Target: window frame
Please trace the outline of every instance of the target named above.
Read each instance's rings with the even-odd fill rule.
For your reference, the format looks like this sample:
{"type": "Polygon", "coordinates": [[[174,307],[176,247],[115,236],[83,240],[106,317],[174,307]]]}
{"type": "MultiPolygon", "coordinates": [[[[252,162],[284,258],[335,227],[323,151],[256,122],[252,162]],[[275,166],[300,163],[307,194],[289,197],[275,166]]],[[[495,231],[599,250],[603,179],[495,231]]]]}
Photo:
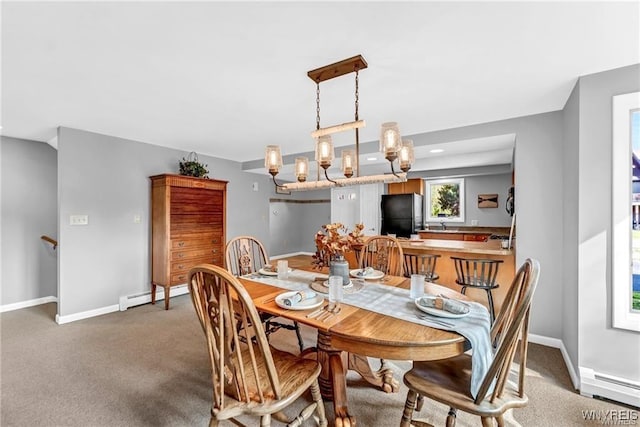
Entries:
{"type": "Polygon", "coordinates": [[[436,222],[459,223],[465,223],[465,182],[464,178],[444,178],[446,179],[429,180],[425,180],[426,191],[425,208],[425,216],[426,222],[436,222]],[[459,197],[460,213],[458,217],[434,217],[431,215],[432,209],[431,200],[432,186],[437,185],[443,185],[446,184],[457,184],[459,187],[459,197]]]}
{"type": "Polygon", "coordinates": [[[613,97],[612,120],[612,219],[612,323],[613,327],[627,330],[640,331],[640,311],[632,311],[632,232],[632,217],[631,212],[632,196],[632,176],[631,113],[640,109],[640,92],[635,92],[613,97]]]}

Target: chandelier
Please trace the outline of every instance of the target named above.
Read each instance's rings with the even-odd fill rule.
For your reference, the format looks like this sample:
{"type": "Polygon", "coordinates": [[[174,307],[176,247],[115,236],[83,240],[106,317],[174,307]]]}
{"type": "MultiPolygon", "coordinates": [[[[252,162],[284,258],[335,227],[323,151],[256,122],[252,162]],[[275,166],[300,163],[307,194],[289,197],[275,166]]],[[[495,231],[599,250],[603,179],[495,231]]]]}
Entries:
{"type": "Polygon", "coordinates": [[[406,174],[414,161],[413,142],[409,140],[402,140],[397,122],[382,123],[380,134],[380,150],[389,162],[391,170],[391,174],[360,176],[359,157],[359,129],[365,126],[365,121],[360,119],[358,114],[359,100],[359,71],[368,67],[362,55],[358,55],[308,72],[307,74],[316,84],[316,128],[310,135],[316,140],[315,157],[318,166],[317,171],[318,179],[314,181],[306,181],[309,174],[309,159],[305,157],[296,157],[294,171],[297,181],[293,183],[277,184],[276,177],[283,165],[281,152],[279,145],[267,145],[265,156],[265,167],[272,177],[275,186],[288,191],[303,191],[372,183],[406,182],[406,174]],[[320,127],[320,83],[349,73],[355,73],[355,117],[354,121],[323,128],[320,127]],[[355,149],[345,149],[341,151],[341,167],[344,178],[331,179],[327,173],[335,157],[331,134],[351,130],[355,130],[355,149]],[[394,163],[397,159],[401,172],[395,172],[394,163]],[[324,180],[320,180],[320,167],[324,170],[324,180]]]}

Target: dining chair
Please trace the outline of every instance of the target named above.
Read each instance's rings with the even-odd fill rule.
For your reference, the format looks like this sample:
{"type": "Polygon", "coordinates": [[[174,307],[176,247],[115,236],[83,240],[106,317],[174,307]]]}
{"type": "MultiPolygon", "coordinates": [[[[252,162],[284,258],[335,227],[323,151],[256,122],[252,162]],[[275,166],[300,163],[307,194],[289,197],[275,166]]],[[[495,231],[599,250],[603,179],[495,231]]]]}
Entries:
{"type": "Polygon", "coordinates": [[[192,302],[205,335],[212,372],[212,401],[210,426],[217,426],[221,420],[229,420],[237,424],[236,417],[244,415],[260,416],[260,426],[270,426],[272,417],[293,427],[299,426],[315,413],[318,426],[328,426],[318,382],[321,366],[317,361],[306,359],[272,348],[268,343],[264,329],[256,325],[261,324],[258,312],[250,296],[238,279],[225,269],[211,264],[199,264],[189,271],[188,283],[192,302]],[[281,412],[308,390],[311,392],[312,400],[293,420],[289,419],[281,412]],[[237,328],[238,321],[243,323],[243,328],[237,328]]]}
{"type": "MultiPolygon", "coordinates": [[[[253,273],[257,273],[264,265],[268,264],[269,260],[265,247],[258,239],[252,236],[239,236],[228,241],[225,248],[225,267],[233,276],[238,277],[253,273]]],[[[297,322],[290,324],[275,321],[276,316],[265,313],[260,313],[261,319],[265,326],[265,331],[268,336],[280,329],[294,330],[296,334],[300,351],[304,351],[304,344],[300,328],[297,322]]]]}
{"type": "Polygon", "coordinates": [[[509,409],[527,406],[528,399],[525,393],[525,378],[528,344],[528,328],[531,303],[538,281],[540,268],[537,260],[527,259],[516,274],[497,318],[491,329],[490,336],[496,350],[493,360],[482,381],[476,397],[472,397],[470,390],[471,384],[471,355],[467,352],[453,358],[431,361],[415,361],[411,370],[404,374],[404,383],[409,388],[400,425],[402,427],[431,425],[412,419],[414,410],[420,410],[421,404],[416,405],[416,400],[425,397],[446,405],[450,408],[446,422],[446,426],[455,426],[457,409],[481,417],[483,427],[493,425],[494,418],[500,427],[504,425],[503,414],[509,409]],[[508,379],[511,372],[516,373],[517,383],[508,379]],[[519,352],[519,366],[513,363],[516,352],[519,352]]]}
{"type": "Polygon", "coordinates": [[[404,273],[406,277],[411,277],[412,274],[420,274],[425,275],[425,281],[434,282],[439,279],[439,275],[435,271],[437,259],[442,256],[439,254],[410,254],[404,253],[404,273]]]}
{"type": "Polygon", "coordinates": [[[377,235],[368,238],[364,243],[360,250],[359,261],[359,268],[371,267],[382,272],[386,275],[402,276],[404,271],[403,260],[403,251],[397,239],[393,237],[377,235]]]}
{"type": "Polygon", "coordinates": [[[491,324],[493,324],[495,317],[495,312],[492,291],[500,286],[496,282],[499,267],[503,260],[484,259],[480,259],[457,257],[450,257],[454,262],[456,274],[456,283],[461,286],[461,293],[465,294],[467,288],[472,288],[484,290],[487,294],[491,324]]]}

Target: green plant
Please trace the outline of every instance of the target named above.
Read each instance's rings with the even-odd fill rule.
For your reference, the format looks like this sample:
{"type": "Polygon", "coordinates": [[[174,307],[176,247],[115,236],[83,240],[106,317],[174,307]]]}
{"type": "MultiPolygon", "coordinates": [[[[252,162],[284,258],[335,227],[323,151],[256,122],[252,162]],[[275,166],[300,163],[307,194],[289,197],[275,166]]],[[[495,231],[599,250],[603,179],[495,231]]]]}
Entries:
{"type": "Polygon", "coordinates": [[[198,160],[197,154],[195,152],[191,152],[185,159],[184,156],[181,162],[180,160],[179,166],[180,170],[179,171],[180,175],[190,176],[204,178],[208,178],[207,174],[209,173],[208,168],[207,170],[208,165],[200,163],[198,160]]]}

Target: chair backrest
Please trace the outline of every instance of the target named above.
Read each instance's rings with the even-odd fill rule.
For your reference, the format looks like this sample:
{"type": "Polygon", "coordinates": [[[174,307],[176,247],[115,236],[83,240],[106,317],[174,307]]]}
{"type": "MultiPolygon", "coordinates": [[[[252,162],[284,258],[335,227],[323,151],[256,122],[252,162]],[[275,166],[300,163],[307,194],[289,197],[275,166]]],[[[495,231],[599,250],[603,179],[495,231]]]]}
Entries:
{"type": "Polygon", "coordinates": [[[266,250],[260,241],[251,236],[239,236],[228,241],[225,250],[225,268],[237,277],[256,272],[266,264],[267,264],[269,259],[266,250]]]}
{"type": "Polygon", "coordinates": [[[478,259],[455,257],[451,257],[454,263],[456,274],[456,283],[465,286],[474,286],[486,288],[492,288],[496,287],[496,280],[499,266],[504,260],[482,259],[478,259]]]}
{"type": "Polygon", "coordinates": [[[491,384],[495,380],[495,388],[489,398],[493,402],[502,396],[516,351],[519,349],[519,366],[517,390],[520,397],[524,397],[524,378],[526,367],[528,344],[528,331],[531,302],[538,282],[540,268],[538,260],[527,259],[517,272],[506,296],[500,311],[491,329],[491,338],[496,348],[495,357],[482,383],[475,401],[479,405],[486,397],[491,384]]]}
{"type": "Polygon", "coordinates": [[[384,273],[389,275],[402,276],[404,268],[403,265],[403,251],[397,239],[389,236],[373,236],[368,238],[361,248],[359,258],[359,268],[371,267],[384,273]]]}
{"type": "Polygon", "coordinates": [[[436,260],[442,255],[438,254],[410,254],[404,253],[404,276],[409,277],[413,274],[423,274],[428,278],[432,277],[435,272],[436,260]]]}
{"type": "Polygon", "coordinates": [[[209,264],[200,264],[190,269],[188,283],[192,301],[205,335],[212,369],[213,407],[220,411],[224,410],[227,403],[237,406],[239,402],[246,404],[281,398],[281,387],[270,349],[258,312],[249,295],[238,279],[222,268],[209,264]]]}

